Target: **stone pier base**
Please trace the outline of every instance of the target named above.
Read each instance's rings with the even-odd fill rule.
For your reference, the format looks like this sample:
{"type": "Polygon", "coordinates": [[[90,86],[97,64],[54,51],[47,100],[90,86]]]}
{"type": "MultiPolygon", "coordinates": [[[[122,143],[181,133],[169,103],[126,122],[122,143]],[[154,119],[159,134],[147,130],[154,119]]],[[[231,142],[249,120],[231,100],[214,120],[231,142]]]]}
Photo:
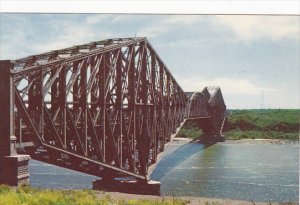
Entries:
{"type": "Polygon", "coordinates": [[[207,144],[205,145],[210,144],[214,144],[218,142],[225,142],[225,135],[203,135],[199,142],[200,143],[207,144]]]}
{"type": "Polygon", "coordinates": [[[22,184],[29,184],[29,178],[28,163],[30,159],[30,155],[14,155],[10,156],[0,157],[0,184],[6,184],[12,186],[18,186],[22,184]]]}
{"type": "Polygon", "coordinates": [[[151,180],[147,181],[142,181],[134,179],[114,179],[110,180],[94,180],[93,183],[93,189],[96,190],[101,190],[111,192],[120,192],[133,194],[154,195],[160,195],[160,182],[151,180]]]}
{"type": "Polygon", "coordinates": [[[225,142],[225,135],[221,135],[219,136],[218,137],[218,142],[225,142]]]}

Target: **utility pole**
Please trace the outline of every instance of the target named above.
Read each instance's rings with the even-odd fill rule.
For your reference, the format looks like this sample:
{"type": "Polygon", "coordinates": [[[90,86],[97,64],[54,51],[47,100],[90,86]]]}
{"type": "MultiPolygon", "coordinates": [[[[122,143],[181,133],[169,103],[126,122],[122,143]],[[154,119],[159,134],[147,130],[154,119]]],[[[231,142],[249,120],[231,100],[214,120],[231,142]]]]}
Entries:
{"type": "Polygon", "coordinates": [[[265,109],[264,100],[264,92],[265,92],[262,88],[261,92],[260,103],[260,110],[261,110],[265,109]]]}

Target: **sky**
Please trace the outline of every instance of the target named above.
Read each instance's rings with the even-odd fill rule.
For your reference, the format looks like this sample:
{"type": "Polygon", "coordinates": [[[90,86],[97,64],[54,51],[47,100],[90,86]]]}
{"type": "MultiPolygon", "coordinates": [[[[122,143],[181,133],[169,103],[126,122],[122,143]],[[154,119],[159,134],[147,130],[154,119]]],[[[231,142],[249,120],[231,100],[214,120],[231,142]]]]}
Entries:
{"type": "Polygon", "coordinates": [[[299,109],[300,101],[299,97],[300,57],[300,16],[238,15],[166,15],[116,14],[54,14],[0,13],[0,60],[16,59],[53,50],[110,38],[129,37],[146,37],[185,92],[200,91],[206,86],[220,86],[227,108],[232,109],[281,108],[293,108],[299,109]]]}

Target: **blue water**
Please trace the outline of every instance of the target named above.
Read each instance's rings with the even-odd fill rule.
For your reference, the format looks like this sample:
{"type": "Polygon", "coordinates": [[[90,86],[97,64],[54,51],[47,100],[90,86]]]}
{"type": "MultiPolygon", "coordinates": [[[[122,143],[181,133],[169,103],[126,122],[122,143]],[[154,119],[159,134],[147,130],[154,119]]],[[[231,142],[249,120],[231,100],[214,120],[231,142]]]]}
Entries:
{"type": "Polygon", "coordinates": [[[34,160],[30,160],[29,165],[30,178],[30,182],[31,186],[36,187],[47,188],[70,189],[92,189],[92,181],[99,178],[89,175],[78,172],[48,164],[34,160]]]}
{"type": "MultiPolygon", "coordinates": [[[[161,191],[163,195],[190,196],[224,198],[243,200],[249,200],[267,202],[276,202],[299,201],[299,145],[291,144],[278,145],[276,144],[237,144],[225,143],[217,144],[207,147],[201,144],[174,142],[166,151],[164,156],[151,176],[152,179],[157,180],[161,182],[161,191]]],[[[73,189],[92,188],[92,180],[97,179],[97,177],[92,176],[31,160],[30,165],[30,182],[32,186],[39,187],[73,189]]]]}

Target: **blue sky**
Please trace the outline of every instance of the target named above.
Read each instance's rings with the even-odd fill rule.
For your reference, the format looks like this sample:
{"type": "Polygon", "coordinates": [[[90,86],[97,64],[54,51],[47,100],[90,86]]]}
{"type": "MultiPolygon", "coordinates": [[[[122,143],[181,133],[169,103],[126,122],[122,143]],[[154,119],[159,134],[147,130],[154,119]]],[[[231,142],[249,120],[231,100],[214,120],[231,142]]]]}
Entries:
{"type": "Polygon", "coordinates": [[[156,50],[183,89],[187,91],[202,90],[203,86],[215,85],[220,86],[228,108],[234,108],[243,109],[260,107],[262,93],[264,93],[264,108],[299,108],[300,42],[300,16],[271,16],[227,15],[223,16],[209,15],[141,15],[119,14],[8,14],[0,13],[0,19],[1,32],[0,39],[0,59],[15,59],[52,50],[109,38],[124,37],[145,36],[156,50]]]}

